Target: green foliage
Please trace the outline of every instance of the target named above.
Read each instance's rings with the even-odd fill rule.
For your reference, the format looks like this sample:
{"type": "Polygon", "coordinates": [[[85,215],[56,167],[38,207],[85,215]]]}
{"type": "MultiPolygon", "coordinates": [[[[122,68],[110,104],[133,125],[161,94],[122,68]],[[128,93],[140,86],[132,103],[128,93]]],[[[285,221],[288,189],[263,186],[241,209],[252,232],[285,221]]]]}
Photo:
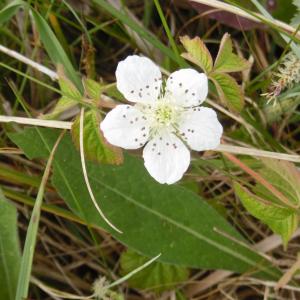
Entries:
{"type": "MultiPolygon", "coordinates": [[[[276,19],[281,20],[287,23],[291,22],[292,17],[295,10],[295,1],[298,1],[296,0],[276,0],[276,4],[274,9],[271,10],[272,16],[276,19]]],[[[269,2],[266,0],[264,0],[264,2],[269,2]]]]}
{"type": "Polygon", "coordinates": [[[232,41],[229,34],[225,33],[221,41],[220,48],[219,46],[219,51],[214,64],[214,72],[219,72],[223,73],[228,72],[237,72],[242,71],[248,68],[249,68],[249,63],[243,58],[233,53],[232,41]]]}
{"type": "MultiPolygon", "coordinates": [[[[231,227],[225,219],[221,216],[201,198],[192,192],[175,185],[170,186],[157,184],[147,173],[141,161],[134,157],[127,156],[123,165],[119,166],[102,165],[87,163],[87,168],[91,186],[96,198],[101,201],[101,205],[105,214],[124,234],[118,234],[113,230],[100,218],[90,198],[83,178],[79,155],[73,145],[69,136],[65,136],[58,147],[55,158],[52,181],[54,186],[73,212],[88,223],[96,225],[105,229],[123,243],[138,252],[151,257],[163,253],[159,259],[163,262],[207,269],[221,268],[238,272],[257,271],[266,278],[278,278],[279,275],[266,260],[249,248],[216,232],[215,227],[236,239],[245,242],[237,231],[231,227]]],[[[41,129],[37,132],[35,127],[9,136],[30,157],[40,157],[44,152],[45,147],[50,150],[59,133],[57,130],[41,129]]]]}
{"type": "Polygon", "coordinates": [[[229,34],[227,32],[223,37],[220,45],[218,54],[214,64],[213,63],[212,57],[203,41],[198,37],[191,39],[186,36],[182,37],[181,41],[188,53],[183,53],[182,56],[200,67],[205,72],[215,85],[218,94],[222,102],[232,110],[238,112],[239,112],[243,109],[244,103],[243,92],[235,79],[226,73],[243,71],[249,67],[249,63],[244,58],[240,57],[232,52],[233,51],[232,42],[229,34]]]}
{"type": "Polygon", "coordinates": [[[293,0],[293,3],[295,7],[296,5],[296,10],[297,10],[291,21],[291,24],[294,26],[298,26],[300,23],[300,0],[293,0]]]}
{"type": "Polygon", "coordinates": [[[19,272],[21,258],[19,242],[17,223],[17,211],[15,206],[6,199],[0,188],[0,299],[10,300],[14,300],[15,296],[19,272]]]}
{"type": "Polygon", "coordinates": [[[151,33],[142,26],[137,22],[128,16],[124,7],[119,10],[112,5],[108,2],[104,0],[93,0],[94,3],[104,10],[108,12],[117,19],[127,26],[143,39],[148,42],[162,53],[172,60],[178,63],[178,65],[183,66],[182,63],[170,48],[163,44],[155,35],[151,33]]]}
{"type": "Polygon", "coordinates": [[[43,116],[44,119],[54,119],[67,110],[72,108],[79,104],[79,103],[82,99],[82,95],[68,78],[65,77],[62,71],[59,71],[59,80],[58,80],[62,94],[63,96],[59,99],[54,108],[52,112],[43,116]]]}
{"type": "MultiPolygon", "coordinates": [[[[262,161],[264,165],[259,171],[263,177],[269,181],[275,187],[289,200],[291,205],[299,206],[300,202],[300,171],[296,168],[294,164],[286,161],[271,159],[263,158],[262,161]]],[[[271,199],[275,197],[266,189],[261,188],[258,190],[271,199]]],[[[278,202],[279,200],[273,199],[278,202]]]]}
{"type": "Polygon", "coordinates": [[[91,99],[95,100],[99,100],[103,91],[104,87],[99,83],[92,79],[87,78],[83,80],[84,89],[87,96],[91,99]]]}
{"type": "Polygon", "coordinates": [[[278,101],[267,103],[263,109],[264,112],[268,123],[271,124],[282,119],[284,115],[288,113],[292,113],[300,103],[300,99],[299,95],[298,97],[293,97],[281,99],[278,99],[278,101]]]}
{"type": "Polygon", "coordinates": [[[31,11],[34,19],[37,30],[39,32],[40,38],[49,56],[54,64],[59,65],[63,65],[65,71],[68,78],[74,83],[78,90],[82,92],[82,85],[79,77],[71,63],[63,48],[45,19],[36,11],[32,9],[31,11]]]}
{"type": "Polygon", "coordinates": [[[212,57],[204,42],[198,37],[191,39],[187,36],[184,36],[179,39],[185,48],[187,52],[188,53],[182,53],[182,56],[186,59],[197,65],[207,74],[208,74],[212,71],[213,67],[213,62],[212,57]]]}
{"type": "MultiPolygon", "coordinates": [[[[128,283],[131,287],[141,289],[150,289],[156,292],[161,292],[172,289],[177,285],[187,280],[189,275],[189,271],[183,267],[166,264],[159,262],[153,262],[152,264],[136,274],[129,279],[128,283]]],[[[121,267],[123,276],[131,272],[147,262],[150,259],[130,250],[126,250],[128,251],[122,253],[121,258],[121,267]]]]}
{"type": "MultiPolygon", "coordinates": [[[[95,110],[92,110],[85,112],[84,117],[83,138],[84,152],[87,159],[93,160],[101,163],[116,164],[121,164],[123,161],[123,157],[122,150],[119,148],[109,144],[104,138],[102,133],[99,128],[99,125],[101,121],[101,117],[99,113],[95,110]]],[[[75,120],[73,124],[71,132],[73,141],[78,150],[79,148],[80,119],[79,115],[75,120]]]]}
{"type": "Polygon", "coordinates": [[[3,8],[1,9],[0,14],[0,23],[1,25],[6,22],[8,21],[15,15],[19,8],[27,6],[25,5],[27,4],[23,1],[19,0],[16,0],[9,3],[3,8]]]}
{"type": "Polygon", "coordinates": [[[295,211],[291,209],[275,203],[270,201],[267,201],[255,195],[245,188],[236,182],[234,184],[234,189],[236,194],[250,214],[257,218],[270,227],[272,231],[280,235],[283,241],[285,248],[289,240],[294,232],[297,228],[298,224],[298,216],[295,211]]]}
{"type": "Polygon", "coordinates": [[[231,109],[235,111],[240,111],[243,109],[244,103],[244,99],[242,91],[240,87],[237,83],[235,79],[228,74],[224,73],[212,73],[210,77],[215,86],[221,101],[231,109]]]}

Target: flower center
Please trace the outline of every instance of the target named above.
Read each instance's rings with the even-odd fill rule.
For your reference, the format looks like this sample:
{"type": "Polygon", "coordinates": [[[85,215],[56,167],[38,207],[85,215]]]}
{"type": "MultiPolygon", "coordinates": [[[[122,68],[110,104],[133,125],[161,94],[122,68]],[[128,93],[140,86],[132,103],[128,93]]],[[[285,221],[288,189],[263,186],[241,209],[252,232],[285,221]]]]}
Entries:
{"type": "Polygon", "coordinates": [[[165,101],[162,100],[157,103],[157,104],[154,111],[155,119],[158,124],[168,126],[172,124],[175,120],[177,115],[176,107],[165,101]]]}

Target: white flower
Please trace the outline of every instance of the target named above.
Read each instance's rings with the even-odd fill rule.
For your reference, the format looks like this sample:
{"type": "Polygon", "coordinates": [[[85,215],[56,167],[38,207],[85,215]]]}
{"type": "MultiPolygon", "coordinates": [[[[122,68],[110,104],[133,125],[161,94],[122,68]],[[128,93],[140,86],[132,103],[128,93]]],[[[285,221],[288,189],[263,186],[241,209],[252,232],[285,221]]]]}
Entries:
{"type": "Polygon", "coordinates": [[[162,76],[159,68],[150,59],[134,55],[128,57],[119,63],[116,72],[117,87],[127,100],[135,103],[135,105],[119,105],[107,114],[100,127],[109,143],[127,149],[136,149],[145,145],[143,155],[145,166],[151,176],[161,183],[171,184],[181,179],[190,164],[190,149],[200,151],[214,149],[219,145],[223,129],[217,118],[215,111],[209,108],[198,106],[207,98],[208,88],[208,81],[207,76],[192,69],[182,69],[171,74],[166,83],[162,85],[162,76]]]}

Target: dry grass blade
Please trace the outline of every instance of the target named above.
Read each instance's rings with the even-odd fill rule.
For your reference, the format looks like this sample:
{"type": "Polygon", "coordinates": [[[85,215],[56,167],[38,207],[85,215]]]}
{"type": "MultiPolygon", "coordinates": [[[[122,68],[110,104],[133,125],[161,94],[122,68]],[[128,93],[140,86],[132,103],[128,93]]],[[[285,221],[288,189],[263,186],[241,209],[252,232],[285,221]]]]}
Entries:
{"type": "MultiPolygon", "coordinates": [[[[241,147],[227,144],[223,144],[219,146],[213,151],[232,153],[237,154],[271,158],[284,160],[294,162],[300,162],[300,156],[296,155],[281,153],[266,151],[253,148],[241,147]]],[[[0,116],[0,122],[6,123],[13,122],[20,124],[27,125],[47,127],[49,128],[66,129],[70,130],[72,126],[73,122],[62,121],[50,120],[44,120],[32,118],[15,117],[7,116],[0,116]]]]}
{"type": "Polygon", "coordinates": [[[216,0],[189,0],[192,2],[204,4],[213,7],[217,9],[225,10],[226,11],[237,15],[248,19],[254,21],[261,23],[263,19],[264,21],[268,23],[272,23],[275,27],[278,27],[285,31],[289,32],[292,34],[296,34],[297,37],[300,38],[300,34],[296,32],[296,30],[294,27],[283,22],[278,20],[271,20],[258,13],[253,13],[253,15],[248,13],[245,11],[239,8],[229,4],[216,0]]]}
{"type": "Polygon", "coordinates": [[[1,116],[0,114],[0,122],[6,123],[13,122],[24,125],[39,126],[51,128],[63,129],[67,129],[70,130],[72,125],[72,122],[61,121],[51,120],[46,120],[31,118],[18,117],[8,116],[1,116]]]}
{"type": "Polygon", "coordinates": [[[291,279],[294,274],[300,269],[300,255],[298,255],[298,257],[296,261],[292,266],[280,279],[275,287],[276,290],[280,289],[287,285],[287,284],[291,279]]]}
{"type": "MultiPolygon", "coordinates": [[[[221,270],[218,270],[209,275],[202,280],[196,283],[191,284],[187,290],[187,297],[193,297],[202,292],[218,284],[230,276],[234,274],[233,272],[221,270]]],[[[282,245],[282,240],[279,235],[274,234],[257,243],[252,247],[254,248],[262,253],[266,253],[271,251],[277,248],[282,245]]],[[[300,228],[294,233],[292,238],[296,238],[300,236],[300,228]]]]}
{"type": "Polygon", "coordinates": [[[87,172],[84,154],[83,130],[84,126],[84,108],[81,108],[80,117],[80,154],[82,169],[83,174],[87,189],[95,207],[100,215],[107,224],[116,231],[121,234],[123,232],[120,230],[108,220],[99,206],[96,200],[90,185],[87,172]]]}
{"type": "Polygon", "coordinates": [[[224,156],[228,158],[231,161],[238,166],[252,177],[258,182],[268,189],[270,192],[290,208],[296,209],[299,207],[294,205],[287,199],[285,195],[284,195],[269,182],[265,179],[259,174],[247,166],[233,155],[232,155],[228,153],[224,153],[224,156]]]}
{"type": "Polygon", "coordinates": [[[222,152],[226,152],[235,154],[248,155],[255,157],[265,157],[295,162],[300,162],[300,156],[298,155],[294,155],[274,152],[261,150],[253,148],[249,148],[236,146],[226,144],[222,144],[214,151],[222,152]]]}
{"type": "Polygon", "coordinates": [[[57,73],[40,64],[33,61],[24,56],[17,52],[13,50],[9,49],[2,45],[0,45],[0,51],[18,60],[47,75],[53,80],[58,80],[58,76],[57,73]]]}

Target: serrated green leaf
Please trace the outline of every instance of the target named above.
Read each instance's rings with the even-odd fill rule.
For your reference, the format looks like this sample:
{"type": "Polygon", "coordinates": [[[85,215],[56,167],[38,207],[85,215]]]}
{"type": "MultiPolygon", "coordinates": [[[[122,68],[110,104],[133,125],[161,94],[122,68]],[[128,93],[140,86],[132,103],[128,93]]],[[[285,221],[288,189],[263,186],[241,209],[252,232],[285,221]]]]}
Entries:
{"type": "Polygon", "coordinates": [[[291,25],[295,26],[295,27],[299,25],[300,23],[300,0],[293,0],[294,7],[295,5],[297,9],[296,12],[291,21],[291,25]]]}
{"type": "Polygon", "coordinates": [[[99,100],[102,92],[103,92],[103,87],[100,83],[88,78],[87,78],[83,80],[83,84],[84,86],[85,92],[89,98],[95,100],[99,100]]]}
{"type": "MultiPolygon", "coordinates": [[[[189,275],[189,272],[187,268],[163,263],[159,262],[153,262],[152,264],[139,272],[133,276],[127,281],[129,285],[134,288],[143,289],[149,289],[153,290],[158,293],[172,289],[177,285],[187,280],[189,275]]],[[[123,276],[131,272],[147,262],[150,259],[131,250],[126,250],[128,251],[122,253],[120,262],[123,276]]]]}
{"type": "Polygon", "coordinates": [[[229,34],[225,33],[221,41],[218,54],[214,64],[214,72],[236,72],[244,70],[248,68],[249,68],[249,63],[243,58],[233,53],[232,41],[229,34]]]}
{"type": "Polygon", "coordinates": [[[59,69],[58,74],[59,72],[59,80],[58,78],[59,85],[63,95],[71,99],[76,102],[78,102],[75,100],[81,100],[82,96],[80,92],[70,80],[66,77],[65,76],[61,67],[57,68],[59,69]]]}
{"type": "Polygon", "coordinates": [[[15,206],[6,199],[0,188],[0,299],[10,300],[14,300],[16,291],[21,260],[21,256],[19,242],[17,222],[17,211],[15,206]]]}
{"type": "Polygon", "coordinates": [[[60,88],[62,92],[63,96],[59,99],[51,113],[42,116],[43,119],[54,119],[64,112],[78,105],[78,104],[82,99],[81,93],[80,93],[71,81],[67,79],[61,71],[59,71],[59,80],[58,80],[60,88]]]}
{"type": "MultiPolygon", "coordinates": [[[[100,130],[99,125],[101,121],[101,116],[94,110],[85,112],[84,117],[83,138],[84,150],[86,158],[92,160],[102,163],[115,164],[121,164],[123,161],[123,157],[122,150],[119,148],[109,144],[105,139],[102,134],[100,130]]],[[[71,132],[73,141],[78,150],[79,148],[80,117],[78,116],[73,123],[71,132]]]]}
{"type": "Polygon", "coordinates": [[[243,109],[244,105],[244,98],[243,93],[240,87],[237,83],[235,79],[229,75],[225,73],[211,73],[210,78],[213,82],[220,98],[223,103],[232,110],[235,111],[239,112],[243,109]]]}
{"type": "MultiPolygon", "coordinates": [[[[259,170],[259,173],[266,179],[276,188],[282,193],[290,200],[291,204],[297,206],[300,202],[300,172],[293,163],[287,161],[272,159],[264,158],[260,158],[264,165],[264,167],[259,170]]],[[[270,191],[265,191],[265,194],[268,195],[270,191]]]]}
{"type": "Polygon", "coordinates": [[[180,40],[187,52],[182,54],[183,57],[188,60],[199,66],[205,73],[209,73],[212,71],[213,65],[213,61],[211,55],[203,41],[198,37],[191,39],[187,36],[182,36],[180,40]]]}
{"type": "Polygon", "coordinates": [[[296,213],[291,209],[263,199],[258,197],[242,186],[236,182],[234,184],[234,189],[236,194],[239,198],[244,206],[250,214],[257,218],[270,227],[272,231],[280,235],[282,239],[285,247],[294,232],[297,228],[298,224],[298,217],[296,213]]]}
{"type": "MultiPolygon", "coordinates": [[[[267,278],[278,278],[282,275],[264,258],[249,247],[245,247],[235,239],[247,243],[232,226],[200,197],[192,192],[176,185],[160,185],[147,173],[141,159],[128,155],[121,166],[101,165],[87,162],[87,170],[91,186],[96,199],[100,201],[105,214],[124,234],[118,234],[101,219],[91,200],[83,178],[80,157],[73,145],[70,136],[66,135],[60,143],[55,156],[52,181],[55,188],[73,212],[88,223],[101,227],[108,231],[121,242],[132,249],[148,257],[152,257],[162,253],[159,259],[162,262],[198,268],[211,269],[225,269],[240,272],[245,272],[257,270],[257,275],[267,278]],[[216,227],[234,239],[229,238],[215,231],[216,227]]],[[[35,127],[9,136],[28,156],[41,155],[41,148],[50,150],[60,131],[42,128],[37,132],[35,127]]]]}

